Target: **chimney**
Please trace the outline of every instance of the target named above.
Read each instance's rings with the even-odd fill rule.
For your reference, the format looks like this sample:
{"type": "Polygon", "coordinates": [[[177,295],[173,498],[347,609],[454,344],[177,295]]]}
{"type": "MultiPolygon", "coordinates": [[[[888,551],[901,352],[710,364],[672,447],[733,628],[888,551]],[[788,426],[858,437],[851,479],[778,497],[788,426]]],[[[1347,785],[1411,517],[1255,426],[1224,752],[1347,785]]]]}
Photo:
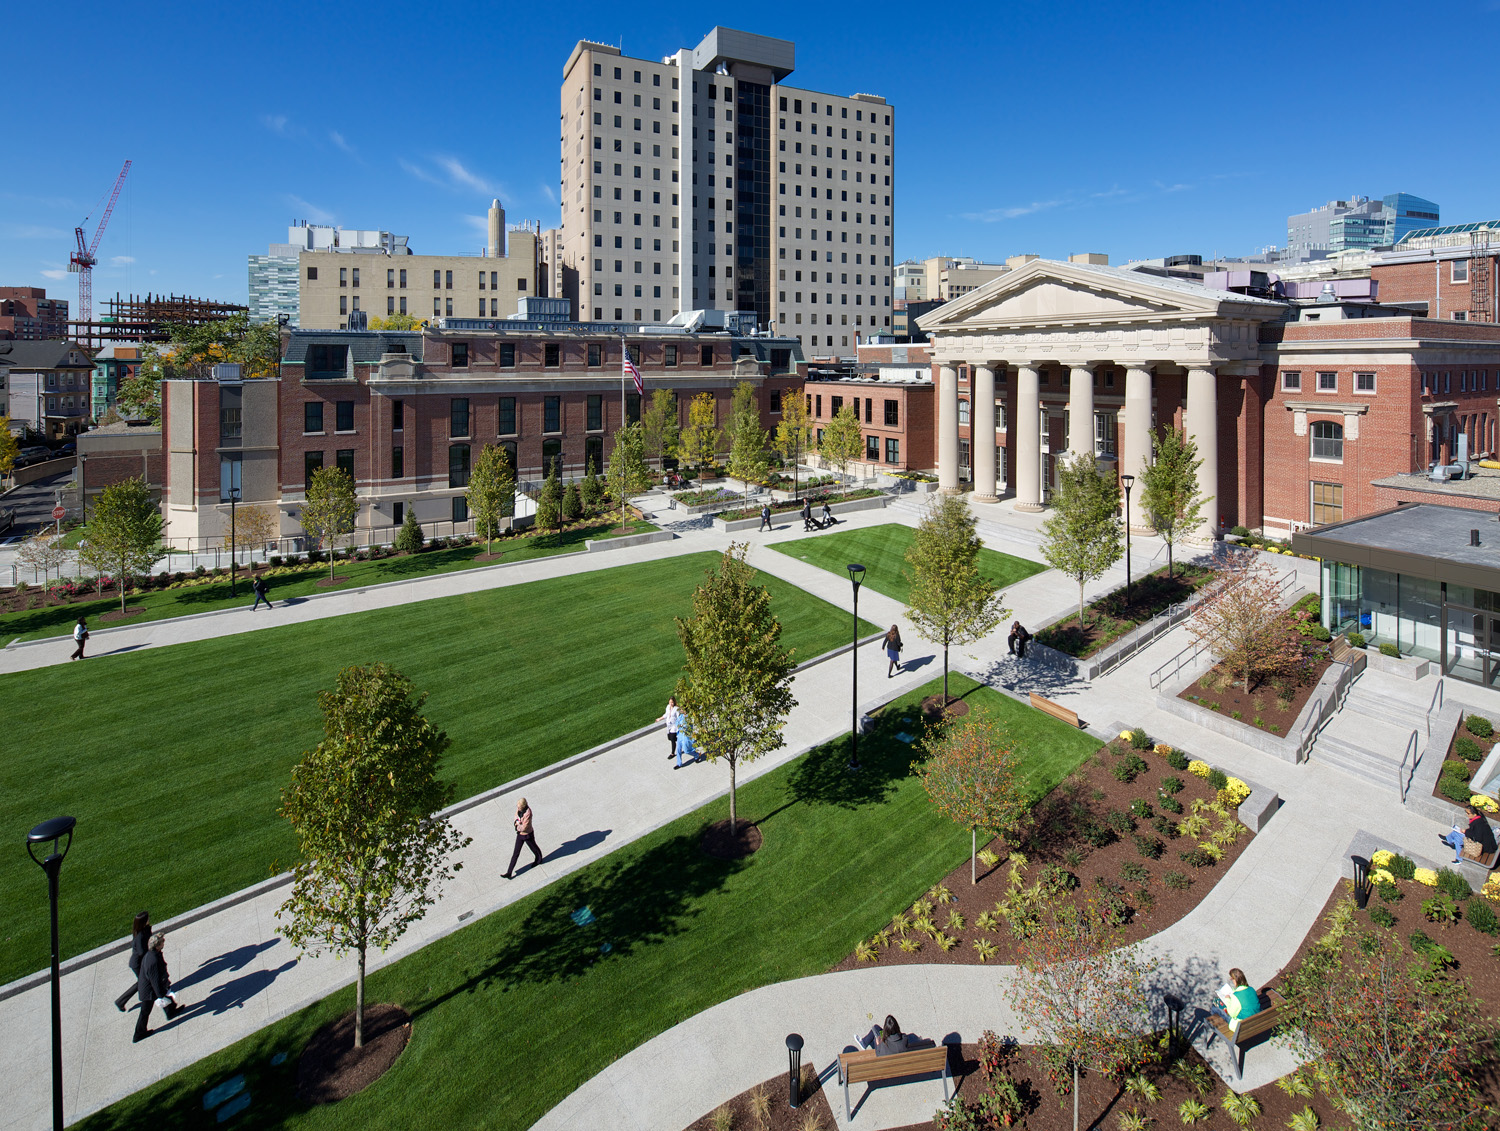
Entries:
{"type": "Polygon", "coordinates": [[[488,237],[487,256],[491,258],[500,258],[505,256],[504,239],[504,211],[497,199],[493,199],[488,214],[488,237]]]}
{"type": "Polygon", "coordinates": [[[1480,546],[1480,532],[1477,528],[1470,530],[1469,546],[1480,546]]]}

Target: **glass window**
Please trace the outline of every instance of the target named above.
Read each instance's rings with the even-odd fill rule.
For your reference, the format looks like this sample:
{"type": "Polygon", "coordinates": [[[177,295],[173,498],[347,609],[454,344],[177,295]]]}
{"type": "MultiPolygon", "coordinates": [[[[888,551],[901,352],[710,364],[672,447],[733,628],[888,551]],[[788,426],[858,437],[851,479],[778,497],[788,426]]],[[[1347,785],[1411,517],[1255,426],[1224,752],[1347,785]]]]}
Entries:
{"type": "Polygon", "coordinates": [[[1312,455],[1313,459],[1342,460],[1343,454],[1343,425],[1325,420],[1312,423],[1312,455]]]}
{"type": "Polygon", "coordinates": [[[304,404],[304,433],[321,433],[323,429],[323,403],[319,401],[311,401],[304,404]]]}
{"type": "Polygon", "coordinates": [[[454,523],[466,522],[469,517],[467,498],[463,495],[458,495],[451,498],[451,518],[454,523]]]}
{"type": "Polygon", "coordinates": [[[468,347],[467,343],[453,343],[451,349],[451,366],[454,368],[468,368],[468,347]]]}
{"type": "Polygon", "coordinates": [[[626,397],[626,411],[627,423],[638,423],[641,418],[641,398],[639,394],[630,391],[626,397]]]}
{"type": "Polygon", "coordinates": [[[1355,391],[1361,393],[1374,393],[1376,389],[1376,374],[1372,372],[1358,372],[1354,374],[1355,382],[1355,391]]]}
{"type": "Polygon", "coordinates": [[[711,345],[705,345],[700,347],[700,366],[709,367],[714,365],[714,347],[711,345]]]}
{"type": "MultiPolygon", "coordinates": [[[[598,344],[590,344],[588,347],[588,358],[587,363],[589,367],[598,367],[602,365],[602,347],[598,344]]],[[[596,289],[596,294],[600,292],[596,289]]]]}
{"type": "Polygon", "coordinates": [[[1337,375],[1336,371],[1319,371],[1317,374],[1317,387],[1319,392],[1337,392],[1337,375]]]}
{"type": "Polygon", "coordinates": [[[1111,413],[1095,413],[1095,452],[1096,456],[1113,457],[1116,453],[1116,442],[1115,415],[1111,413]]]}
{"type": "Polygon", "coordinates": [[[887,427],[898,427],[898,401],[894,399],[886,399],[884,402],[884,425],[887,427]]]}
{"type": "Polygon", "coordinates": [[[589,394],[587,401],[587,430],[596,431],[603,429],[602,408],[603,395],[595,394],[589,394]]]}
{"type": "Polygon", "coordinates": [[[669,343],[664,346],[664,355],[663,364],[667,367],[675,367],[678,362],[678,348],[676,344],[669,343]]]}
{"type": "Polygon", "coordinates": [[[470,473],[470,444],[451,444],[449,450],[449,488],[464,488],[468,486],[470,473]]]}
{"type": "Polygon", "coordinates": [[[591,470],[597,473],[603,469],[603,436],[590,436],[585,439],[585,472],[591,470]]]}
{"type": "Polygon", "coordinates": [[[544,397],[544,433],[556,433],[561,431],[560,416],[560,398],[555,396],[544,397]]]}
{"type": "Polygon", "coordinates": [[[560,346],[556,343],[549,343],[544,346],[544,367],[560,367],[560,346]]]}
{"type": "Polygon", "coordinates": [[[879,437],[872,434],[867,434],[865,438],[866,442],[866,460],[874,462],[879,461],[880,451],[880,446],[879,437]]]}
{"type": "Polygon", "coordinates": [[[403,430],[404,424],[404,402],[400,399],[392,401],[392,427],[394,431],[399,431],[403,430]]]}
{"type": "Polygon", "coordinates": [[[393,519],[393,523],[396,527],[400,527],[404,523],[405,511],[405,502],[395,502],[392,509],[393,519]]]}
{"type": "Polygon", "coordinates": [[[1300,371],[1286,371],[1282,373],[1282,389],[1285,391],[1300,391],[1301,387],[1301,376],[1300,371]]]}
{"type": "Polygon", "coordinates": [[[556,439],[543,440],[542,450],[543,462],[543,478],[548,477],[555,470],[560,478],[562,471],[562,445],[560,440],[556,439]]]}
{"type": "Polygon", "coordinates": [[[241,490],[241,474],[242,462],[239,454],[221,456],[221,478],[220,501],[229,501],[234,498],[239,498],[241,490]]]}
{"type": "Polygon", "coordinates": [[[450,437],[466,437],[470,435],[469,403],[468,398],[452,398],[450,404],[450,437]]]}
{"type": "Polygon", "coordinates": [[[320,451],[309,451],[304,454],[304,465],[305,487],[310,487],[314,472],[322,469],[324,452],[320,451]]]}
{"type": "Polygon", "coordinates": [[[500,397],[499,402],[499,412],[498,435],[512,435],[516,433],[516,399],[512,397],[500,397]]]}
{"type": "Polygon", "coordinates": [[[960,426],[968,426],[970,423],[970,402],[966,399],[960,399],[958,406],[958,422],[960,426]]]}
{"type": "Polygon", "coordinates": [[[500,366],[503,368],[511,368],[515,366],[515,343],[504,342],[500,344],[500,366]]]}
{"type": "Polygon", "coordinates": [[[354,458],[355,454],[353,449],[336,450],[336,466],[348,474],[351,480],[355,479],[354,464],[354,458]]]}
{"type": "Polygon", "coordinates": [[[395,445],[392,447],[391,472],[392,478],[400,479],[404,477],[404,449],[402,445],[395,445]]]}
{"type": "Polygon", "coordinates": [[[221,407],[220,413],[221,421],[221,437],[226,439],[242,437],[242,410],[239,405],[221,407]]]}
{"type": "Polygon", "coordinates": [[[336,431],[346,432],[354,430],[354,401],[338,401],[336,405],[336,431]]]}
{"type": "Polygon", "coordinates": [[[769,412],[773,415],[780,415],[782,411],[782,394],[780,390],[772,389],[769,394],[769,412]]]}
{"type": "Polygon", "coordinates": [[[1312,498],[1312,523],[1319,525],[1341,522],[1343,517],[1342,497],[1343,487],[1339,484],[1313,482],[1311,486],[1312,498]]]}

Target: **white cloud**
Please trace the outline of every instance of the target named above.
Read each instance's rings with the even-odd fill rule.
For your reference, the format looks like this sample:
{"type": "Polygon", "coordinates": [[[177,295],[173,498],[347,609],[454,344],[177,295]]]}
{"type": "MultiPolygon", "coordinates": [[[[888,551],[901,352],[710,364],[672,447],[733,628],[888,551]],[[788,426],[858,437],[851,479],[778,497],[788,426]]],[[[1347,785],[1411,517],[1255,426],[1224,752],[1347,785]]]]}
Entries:
{"type": "Polygon", "coordinates": [[[460,218],[477,232],[487,238],[488,234],[488,215],[478,215],[464,214],[460,218]]]}
{"type": "Polygon", "coordinates": [[[338,148],[351,155],[355,155],[357,150],[349,143],[339,131],[334,130],[329,132],[329,138],[338,148]]]}
{"type": "Polygon", "coordinates": [[[61,229],[41,225],[29,224],[8,223],[0,225],[0,237],[15,239],[68,239],[69,233],[61,229]]]}
{"type": "Polygon", "coordinates": [[[467,168],[457,158],[447,157],[440,157],[435,160],[448,174],[455,186],[467,187],[484,195],[495,197],[500,195],[500,188],[467,168]]]}
{"type": "Polygon", "coordinates": [[[402,158],[399,162],[400,167],[409,174],[424,182],[436,185],[443,185],[442,181],[431,173],[417,165],[402,158]]]}
{"type": "Polygon", "coordinates": [[[1057,207],[1064,202],[1054,200],[1052,201],[1035,201],[1025,205],[991,209],[975,213],[965,213],[961,216],[966,220],[990,223],[1012,219],[1057,207]]]}
{"type": "Polygon", "coordinates": [[[262,114],[259,119],[262,126],[271,132],[285,137],[289,137],[301,132],[298,128],[293,126],[286,115],[280,115],[262,114]]]}
{"type": "Polygon", "coordinates": [[[68,272],[64,269],[44,269],[39,273],[46,278],[56,280],[61,280],[67,277],[68,272]]]}
{"type": "Polygon", "coordinates": [[[545,183],[540,184],[541,191],[549,202],[554,205],[558,205],[558,199],[556,193],[552,187],[545,183]]]}
{"type": "Polygon", "coordinates": [[[283,200],[297,211],[300,218],[316,223],[323,224],[331,223],[335,218],[333,214],[293,194],[283,194],[283,200]]]}
{"type": "Polygon", "coordinates": [[[113,266],[124,266],[136,263],[136,260],[133,256],[123,255],[110,257],[110,264],[113,266]]]}

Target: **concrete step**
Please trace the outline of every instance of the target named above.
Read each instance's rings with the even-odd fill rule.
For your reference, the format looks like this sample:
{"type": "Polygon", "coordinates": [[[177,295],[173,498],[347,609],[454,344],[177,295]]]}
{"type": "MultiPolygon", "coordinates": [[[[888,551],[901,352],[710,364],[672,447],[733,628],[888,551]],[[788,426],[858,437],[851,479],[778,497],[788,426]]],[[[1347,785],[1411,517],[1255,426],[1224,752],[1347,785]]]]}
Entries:
{"type": "Polygon", "coordinates": [[[1319,735],[1312,748],[1310,757],[1394,793],[1398,793],[1397,778],[1400,766],[1400,753],[1390,759],[1380,752],[1372,751],[1326,731],[1319,735]]]}
{"type": "Polygon", "coordinates": [[[1397,698],[1378,689],[1362,686],[1362,681],[1357,683],[1351,688],[1341,714],[1383,724],[1408,732],[1414,728],[1425,728],[1426,704],[1418,705],[1408,700],[1397,698]]]}

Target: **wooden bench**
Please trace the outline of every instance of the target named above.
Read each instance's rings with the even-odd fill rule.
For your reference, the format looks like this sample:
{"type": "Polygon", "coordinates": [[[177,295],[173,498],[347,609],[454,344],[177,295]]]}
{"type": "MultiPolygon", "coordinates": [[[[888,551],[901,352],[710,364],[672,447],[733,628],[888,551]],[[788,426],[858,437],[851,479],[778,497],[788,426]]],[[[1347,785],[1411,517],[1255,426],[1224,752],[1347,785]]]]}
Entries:
{"type": "Polygon", "coordinates": [[[1232,1030],[1230,1023],[1212,1013],[1209,1018],[1211,1024],[1229,1047],[1237,1078],[1242,1076],[1244,1054],[1242,1046],[1247,1042],[1276,1028],[1281,1022],[1280,1009],[1286,1003],[1283,995],[1275,989],[1267,989],[1260,994],[1262,1001],[1269,1000],[1270,1004],[1256,1013],[1241,1019],[1236,1030],[1232,1030]]]}
{"type": "Polygon", "coordinates": [[[1081,729],[1082,725],[1076,712],[1031,692],[1029,696],[1030,705],[1076,728],[1081,729]]]}
{"type": "Polygon", "coordinates": [[[852,1121],[849,1091],[850,1083],[870,1083],[941,1072],[945,1103],[949,1097],[950,1072],[947,1045],[877,1056],[875,1050],[865,1049],[839,1054],[839,1073],[846,1103],[846,1121],[852,1121]]]}

